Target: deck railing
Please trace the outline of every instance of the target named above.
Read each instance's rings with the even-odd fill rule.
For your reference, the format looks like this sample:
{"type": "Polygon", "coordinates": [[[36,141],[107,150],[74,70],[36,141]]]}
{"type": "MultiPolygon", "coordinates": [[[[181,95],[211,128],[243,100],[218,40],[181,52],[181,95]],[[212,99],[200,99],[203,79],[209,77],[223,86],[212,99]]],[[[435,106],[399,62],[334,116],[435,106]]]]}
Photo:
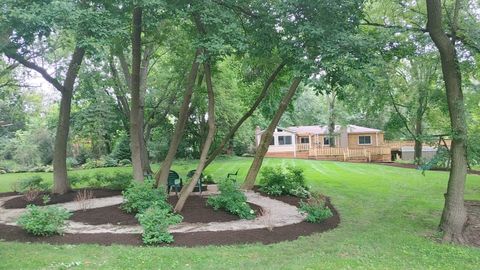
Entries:
{"type": "Polygon", "coordinates": [[[308,151],[310,149],[310,145],[307,143],[297,143],[296,146],[296,150],[299,151],[308,151]]]}

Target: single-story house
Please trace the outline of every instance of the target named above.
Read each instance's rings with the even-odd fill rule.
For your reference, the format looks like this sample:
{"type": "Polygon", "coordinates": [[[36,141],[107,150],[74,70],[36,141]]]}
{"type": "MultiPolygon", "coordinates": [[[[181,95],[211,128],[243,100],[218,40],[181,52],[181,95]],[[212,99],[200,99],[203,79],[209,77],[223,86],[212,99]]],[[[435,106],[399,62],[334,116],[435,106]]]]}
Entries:
{"type": "MultiPolygon", "coordinates": [[[[384,148],[384,133],[382,130],[354,125],[348,125],[344,126],[336,125],[333,136],[334,143],[334,147],[331,147],[331,140],[327,126],[318,126],[305,126],[277,127],[274,133],[266,156],[275,157],[292,157],[318,159],[338,160],[379,161],[391,161],[391,156],[390,149],[384,148]]],[[[256,129],[256,143],[259,144],[263,132],[258,126],[256,129]]]]}

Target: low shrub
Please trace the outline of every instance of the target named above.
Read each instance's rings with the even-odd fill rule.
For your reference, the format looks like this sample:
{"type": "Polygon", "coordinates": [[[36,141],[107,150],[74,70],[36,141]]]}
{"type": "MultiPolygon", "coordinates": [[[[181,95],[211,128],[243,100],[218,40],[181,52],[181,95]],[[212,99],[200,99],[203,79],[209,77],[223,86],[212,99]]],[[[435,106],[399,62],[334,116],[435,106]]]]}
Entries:
{"type": "Polygon", "coordinates": [[[146,180],[142,183],[134,182],[126,189],[122,192],[124,199],[124,201],[122,205],[122,209],[129,213],[142,213],[154,204],[170,210],[171,208],[170,204],[168,204],[166,200],[167,196],[163,189],[159,189],[154,187],[154,181],[150,180],[146,180]]]}
{"type": "Polygon", "coordinates": [[[115,159],[109,156],[103,156],[99,159],[87,159],[85,163],[82,166],[82,168],[87,169],[99,168],[108,167],[117,167],[118,165],[118,161],[115,159]]]}
{"type": "Polygon", "coordinates": [[[64,229],[66,225],[66,220],[72,215],[66,209],[54,206],[43,207],[39,207],[34,205],[29,205],[26,212],[19,217],[17,224],[27,231],[27,232],[37,236],[46,236],[56,234],[62,234],[64,229]]]}
{"type": "Polygon", "coordinates": [[[318,223],[332,216],[333,216],[333,214],[331,210],[325,205],[325,201],[322,197],[318,196],[312,196],[311,198],[306,201],[308,202],[300,201],[300,206],[299,208],[300,212],[306,213],[307,214],[306,221],[309,222],[314,223],[318,223]]]}
{"type": "Polygon", "coordinates": [[[88,182],[90,178],[90,175],[86,174],[69,174],[68,177],[68,179],[71,185],[75,187],[78,187],[88,182]]]}
{"type": "Polygon", "coordinates": [[[123,159],[119,161],[118,164],[120,166],[128,166],[132,164],[130,160],[128,159],[123,159]]]}
{"type": "Polygon", "coordinates": [[[218,185],[220,191],[219,195],[208,197],[207,204],[211,206],[216,210],[222,208],[229,212],[238,216],[243,219],[252,219],[256,217],[255,213],[246,202],[246,197],[244,193],[240,191],[234,182],[229,180],[224,180],[218,184],[218,185]]]}
{"type": "Polygon", "coordinates": [[[132,180],[132,175],[128,172],[116,172],[112,174],[108,173],[97,172],[93,174],[79,174],[69,175],[68,178],[72,186],[79,187],[83,185],[84,186],[99,188],[103,187],[116,190],[123,190],[127,188],[130,184],[132,180]]]}
{"type": "Polygon", "coordinates": [[[168,227],[171,225],[180,223],[182,221],[183,217],[177,214],[172,213],[170,208],[165,208],[164,204],[159,204],[155,203],[149,207],[142,213],[136,215],[136,216],[144,231],[142,235],[142,239],[144,243],[148,245],[152,245],[164,243],[170,243],[174,241],[173,237],[168,231],[168,227]]]}
{"type": "Polygon", "coordinates": [[[36,175],[25,178],[21,179],[20,179],[16,188],[18,188],[18,191],[22,193],[33,190],[41,191],[45,191],[49,189],[50,185],[44,181],[42,177],[37,175],[36,175]]]}
{"type": "Polygon", "coordinates": [[[261,171],[262,178],[260,182],[262,186],[260,190],[272,196],[289,195],[305,198],[309,196],[308,190],[305,184],[305,180],[302,169],[294,167],[289,167],[285,168],[281,167],[266,167],[261,171]]]}

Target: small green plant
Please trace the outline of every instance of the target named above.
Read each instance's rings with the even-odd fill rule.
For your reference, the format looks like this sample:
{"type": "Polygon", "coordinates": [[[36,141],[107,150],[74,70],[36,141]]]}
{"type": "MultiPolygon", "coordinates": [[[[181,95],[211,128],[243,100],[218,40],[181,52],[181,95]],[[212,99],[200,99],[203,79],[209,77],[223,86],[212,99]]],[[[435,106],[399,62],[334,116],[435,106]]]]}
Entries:
{"type": "Polygon", "coordinates": [[[246,201],[246,196],[241,192],[233,181],[225,180],[219,183],[219,189],[221,193],[219,195],[208,197],[207,204],[211,206],[216,210],[221,208],[226,210],[231,213],[237,215],[243,219],[252,219],[256,217],[254,210],[250,208],[246,201]]]}
{"type": "Polygon", "coordinates": [[[21,215],[17,222],[18,226],[19,225],[29,233],[38,236],[46,236],[56,234],[62,234],[64,229],[66,225],[66,220],[72,215],[66,209],[54,206],[42,207],[37,206],[33,205],[28,205],[25,213],[21,215]]]}
{"type": "Polygon", "coordinates": [[[279,167],[265,167],[261,173],[262,177],[261,182],[262,186],[260,190],[270,195],[274,196],[287,195],[287,194],[304,198],[308,197],[309,195],[307,187],[305,185],[305,180],[302,169],[294,167],[289,167],[285,168],[277,166],[279,167]]]}
{"type": "Polygon", "coordinates": [[[46,194],[42,196],[42,201],[44,205],[46,205],[51,201],[51,197],[47,194],[46,194]]]}
{"type": "Polygon", "coordinates": [[[306,221],[313,223],[318,223],[334,215],[331,210],[326,206],[324,197],[318,195],[314,195],[305,202],[300,200],[300,206],[299,208],[300,212],[307,214],[306,221]]]}
{"type": "Polygon", "coordinates": [[[44,182],[43,178],[40,176],[37,175],[33,176],[21,179],[18,183],[18,191],[23,192],[21,193],[31,190],[47,191],[50,187],[49,184],[44,182]]]}
{"type": "Polygon", "coordinates": [[[166,200],[167,196],[163,189],[159,189],[154,187],[154,180],[146,180],[142,183],[134,182],[127,189],[122,192],[124,200],[122,207],[127,213],[142,213],[154,204],[164,206],[162,208],[171,209],[171,207],[166,200]]]}
{"type": "Polygon", "coordinates": [[[170,243],[174,241],[173,237],[168,231],[168,227],[171,225],[180,223],[182,221],[183,217],[177,214],[172,213],[170,208],[166,208],[165,205],[161,204],[154,203],[142,213],[136,215],[136,216],[144,231],[142,235],[142,239],[144,243],[148,245],[152,245],[164,243],[170,243]]]}

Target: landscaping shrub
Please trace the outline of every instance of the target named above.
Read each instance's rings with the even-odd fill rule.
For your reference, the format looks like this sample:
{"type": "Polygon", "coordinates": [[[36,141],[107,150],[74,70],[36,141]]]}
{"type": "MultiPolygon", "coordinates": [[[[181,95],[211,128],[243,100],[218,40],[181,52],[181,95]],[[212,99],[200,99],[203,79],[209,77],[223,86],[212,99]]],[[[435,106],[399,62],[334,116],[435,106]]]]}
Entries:
{"type": "Polygon", "coordinates": [[[131,165],[131,161],[128,159],[123,159],[119,161],[118,164],[120,166],[127,166],[131,165]]]}
{"type": "Polygon", "coordinates": [[[54,206],[43,207],[39,207],[34,205],[29,205],[26,212],[20,216],[17,222],[18,226],[19,225],[29,233],[38,236],[46,236],[56,234],[62,234],[64,229],[66,225],[66,220],[72,215],[66,209],[54,206]]]}
{"type": "Polygon", "coordinates": [[[69,174],[68,177],[68,179],[70,183],[73,187],[78,187],[82,185],[82,184],[86,184],[89,181],[90,177],[88,174],[69,174]]]}
{"type": "Polygon", "coordinates": [[[22,193],[33,190],[44,191],[48,190],[50,187],[50,185],[44,181],[42,177],[37,175],[36,175],[25,178],[21,179],[20,179],[17,187],[19,192],[23,192],[22,193]]]}
{"type": "Polygon", "coordinates": [[[123,190],[127,188],[130,184],[132,180],[132,175],[128,172],[116,172],[112,174],[110,173],[97,172],[93,174],[79,174],[69,175],[68,178],[72,186],[79,187],[85,185],[91,187],[99,188],[103,187],[116,190],[123,190]]]}
{"type": "Polygon", "coordinates": [[[142,213],[136,215],[136,216],[144,231],[142,235],[142,239],[145,244],[152,245],[163,243],[170,243],[174,240],[172,235],[168,231],[168,227],[171,225],[180,223],[182,221],[183,217],[177,214],[171,213],[171,208],[166,208],[165,205],[155,203],[149,207],[142,213]]]}
{"type": "Polygon", "coordinates": [[[333,214],[329,208],[325,205],[325,200],[321,197],[317,195],[313,196],[305,202],[304,201],[300,201],[300,206],[299,208],[300,212],[307,213],[306,221],[309,222],[314,223],[318,223],[332,216],[333,214]]]}
{"type": "Polygon", "coordinates": [[[237,215],[243,219],[252,219],[256,217],[255,213],[246,202],[246,198],[245,194],[241,192],[233,181],[225,180],[220,182],[218,186],[221,193],[219,195],[208,197],[207,204],[211,206],[216,210],[221,208],[226,210],[231,213],[237,215]]]}
{"type": "Polygon", "coordinates": [[[270,195],[274,196],[287,195],[287,194],[299,197],[306,198],[310,195],[307,188],[305,185],[305,180],[302,169],[294,167],[289,167],[285,168],[279,167],[266,167],[261,171],[262,178],[260,182],[262,186],[260,190],[270,195]]]}
{"type": "Polygon", "coordinates": [[[167,195],[163,189],[158,189],[154,187],[154,181],[150,180],[145,180],[143,183],[133,182],[127,189],[122,192],[124,199],[124,201],[122,205],[122,209],[129,213],[141,213],[148,209],[150,206],[154,205],[161,206],[166,209],[171,209],[171,206],[166,202],[167,195]]]}

